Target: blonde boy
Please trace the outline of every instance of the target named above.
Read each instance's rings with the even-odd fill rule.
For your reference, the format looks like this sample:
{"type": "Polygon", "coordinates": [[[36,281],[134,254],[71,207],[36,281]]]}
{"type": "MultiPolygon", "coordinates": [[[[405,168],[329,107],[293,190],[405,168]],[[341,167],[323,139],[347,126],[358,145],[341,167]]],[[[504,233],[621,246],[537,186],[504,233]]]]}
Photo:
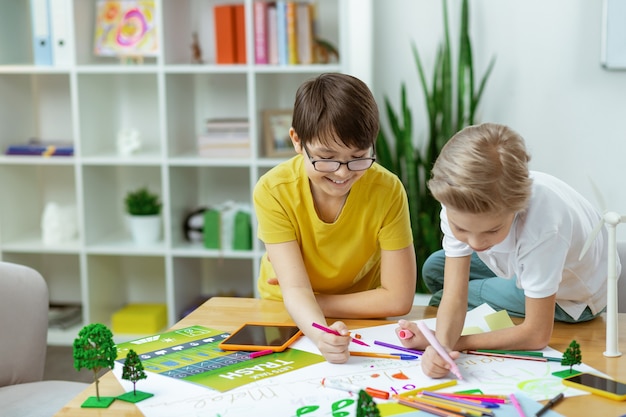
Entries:
{"type": "MultiPolygon", "coordinates": [[[[487,123],[465,128],[454,136],[444,147],[433,168],[429,189],[442,205],[441,226],[444,233],[443,249],[430,256],[423,268],[423,279],[433,294],[430,305],[438,305],[436,336],[456,359],[462,350],[481,349],[543,349],[550,340],[554,321],[577,322],[589,320],[600,314],[606,307],[607,245],[606,229],[599,234],[583,258],[579,260],[582,249],[593,228],[600,219],[600,215],[589,202],[567,184],[545,173],[528,171],[529,156],[522,137],[506,126],[487,123]],[[506,309],[511,315],[524,317],[524,322],[514,327],[481,334],[461,336],[466,311],[486,302],[497,310],[506,309]]],[[[425,372],[432,377],[444,377],[451,366],[431,348],[427,348],[422,365],[425,372]]],[[[417,335],[405,342],[408,347],[424,348],[428,345],[414,324],[404,321],[399,324],[417,335]]]]}

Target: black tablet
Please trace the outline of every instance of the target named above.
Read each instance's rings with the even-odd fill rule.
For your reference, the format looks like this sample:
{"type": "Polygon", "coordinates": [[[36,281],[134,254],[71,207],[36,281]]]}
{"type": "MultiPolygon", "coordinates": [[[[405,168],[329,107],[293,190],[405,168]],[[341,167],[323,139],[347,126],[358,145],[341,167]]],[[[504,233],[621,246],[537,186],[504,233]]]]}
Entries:
{"type": "Polygon", "coordinates": [[[303,334],[297,326],[292,324],[276,323],[266,323],[250,322],[244,324],[218,345],[221,349],[226,350],[256,351],[265,350],[271,350],[275,352],[280,352],[284,350],[299,337],[303,334]]]}

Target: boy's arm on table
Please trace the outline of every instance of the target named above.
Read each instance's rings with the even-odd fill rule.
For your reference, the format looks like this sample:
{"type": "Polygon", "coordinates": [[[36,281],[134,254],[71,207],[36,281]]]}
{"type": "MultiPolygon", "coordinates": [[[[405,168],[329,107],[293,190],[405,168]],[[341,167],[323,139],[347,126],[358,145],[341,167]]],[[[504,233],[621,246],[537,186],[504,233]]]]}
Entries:
{"type": "Polygon", "coordinates": [[[296,241],[275,244],[266,244],[266,250],[280,285],[284,304],[292,319],[305,335],[313,341],[327,361],[334,363],[344,363],[350,358],[348,347],[351,340],[347,327],[341,322],[335,322],[330,327],[339,332],[344,336],[338,336],[324,332],[311,326],[313,322],[326,325],[326,320],[312,290],[308,275],[306,271],[299,247],[296,241]]]}
{"type": "Polygon", "coordinates": [[[375,289],[349,294],[316,294],[317,299],[326,317],[357,318],[381,318],[404,315],[409,312],[413,304],[417,274],[414,247],[411,245],[405,248],[391,251],[381,250],[381,286],[375,289]]]}
{"type": "Polygon", "coordinates": [[[525,301],[526,315],[523,322],[516,326],[485,333],[463,336],[462,335],[454,349],[459,350],[493,349],[512,350],[535,350],[542,349],[547,346],[551,338],[554,322],[554,316],[556,293],[551,296],[543,298],[532,298],[526,297],[525,301]]]}

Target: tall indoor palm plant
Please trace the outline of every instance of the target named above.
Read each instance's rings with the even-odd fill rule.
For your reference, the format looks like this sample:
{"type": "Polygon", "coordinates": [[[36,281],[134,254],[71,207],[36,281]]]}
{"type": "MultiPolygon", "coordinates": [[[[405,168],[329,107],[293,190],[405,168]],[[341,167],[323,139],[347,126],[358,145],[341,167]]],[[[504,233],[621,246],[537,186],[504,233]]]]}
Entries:
{"type": "MultiPolygon", "coordinates": [[[[439,226],[439,217],[440,205],[427,190],[427,182],[430,177],[431,169],[441,149],[453,134],[467,125],[474,124],[478,105],[487,81],[495,63],[495,57],[490,62],[476,89],[474,77],[471,42],[469,32],[469,11],[468,0],[462,0],[458,62],[456,66],[456,83],[453,79],[453,65],[451,55],[447,0],[442,0],[443,9],[444,39],[438,49],[430,86],[416,46],[412,42],[412,51],[425,99],[430,131],[426,142],[421,144],[414,140],[412,115],[407,103],[406,85],[402,82],[400,108],[397,112],[385,96],[385,108],[392,136],[388,137],[382,128],[377,139],[377,161],[398,175],[406,187],[409,203],[412,229],[419,271],[428,255],[441,248],[442,233],[439,226]]],[[[422,282],[418,278],[417,292],[427,292],[422,282]]]]}

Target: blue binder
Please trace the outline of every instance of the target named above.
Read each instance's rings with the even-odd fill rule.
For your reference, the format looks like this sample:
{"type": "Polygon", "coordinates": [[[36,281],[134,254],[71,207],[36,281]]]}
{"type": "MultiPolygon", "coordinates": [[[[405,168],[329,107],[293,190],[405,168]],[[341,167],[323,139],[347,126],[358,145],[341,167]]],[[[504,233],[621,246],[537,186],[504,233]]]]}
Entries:
{"type": "Polygon", "coordinates": [[[49,6],[49,0],[30,0],[31,12],[31,18],[33,38],[33,56],[35,65],[53,65],[53,60],[49,6]]]}

